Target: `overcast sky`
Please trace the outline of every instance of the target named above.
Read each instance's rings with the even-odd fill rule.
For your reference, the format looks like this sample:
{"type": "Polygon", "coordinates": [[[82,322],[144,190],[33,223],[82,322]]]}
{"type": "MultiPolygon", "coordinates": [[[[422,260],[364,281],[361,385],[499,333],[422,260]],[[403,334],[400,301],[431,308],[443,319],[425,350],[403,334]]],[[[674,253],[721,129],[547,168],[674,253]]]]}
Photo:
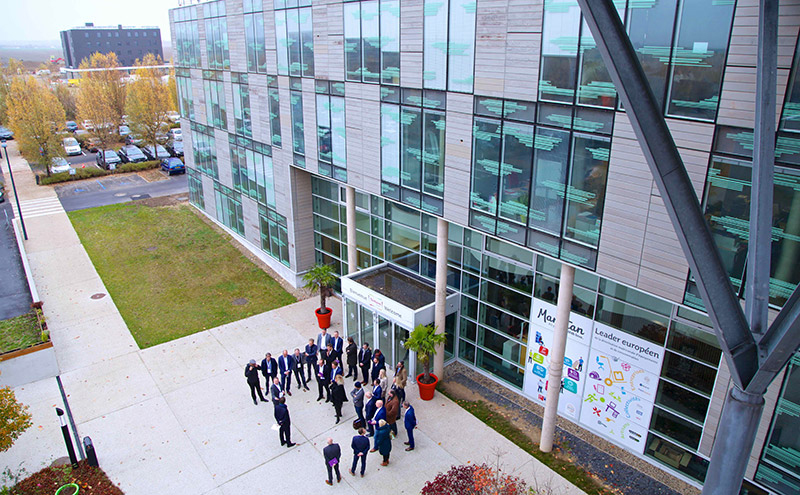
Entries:
{"type": "Polygon", "coordinates": [[[2,10],[0,26],[0,42],[17,41],[29,41],[60,40],[58,32],[74,27],[83,25],[87,22],[92,22],[97,26],[114,26],[121,24],[128,26],[157,26],[161,28],[162,39],[170,39],[168,16],[168,10],[178,6],[179,0],[55,0],[2,0],[2,10]]]}

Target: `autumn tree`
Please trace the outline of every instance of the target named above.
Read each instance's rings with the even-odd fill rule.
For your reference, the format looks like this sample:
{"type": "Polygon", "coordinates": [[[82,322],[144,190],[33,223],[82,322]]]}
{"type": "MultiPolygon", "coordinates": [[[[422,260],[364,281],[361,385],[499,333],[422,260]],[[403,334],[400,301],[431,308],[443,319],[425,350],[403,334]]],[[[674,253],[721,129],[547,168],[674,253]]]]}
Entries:
{"type": "Polygon", "coordinates": [[[0,62],[0,123],[7,123],[7,97],[10,89],[10,85],[13,77],[21,75],[25,72],[23,64],[19,61],[9,57],[8,65],[4,67],[0,62]]]}
{"type": "Polygon", "coordinates": [[[11,448],[16,439],[28,428],[32,425],[32,416],[28,411],[28,407],[18,402],[12,389],[8,387],[0,388],[0,452],[4,452],[11,448]]]}
{"type": "Polygon", "coordinates": [[[169,70],[169,77],[168,84],[169,92],[170,110],[175,112],[179,111],[178,95],[177,88],[177,82],[174,68],[169,70]]]}
{"type": "Polygon", "coordinates": [[[20,151],[27,159],[32,160],[38,155],[41,164],[45,167],[48,177],[53,158],[63,156],[64,152],[62,144],[62,139],[58,132],[63,129],[65,118],[65,112],[60,102],[52,92],[32,77],[25,78],[14,78],[11,83],[7,100],[8,104],[8,123],[18,141],[20,151]]]}
{"type": "Polygon", "coordinates": [[[75,93],[75,90],[62,83],[58,83],[52,90],[56,97],[62,105],[65,111],[66,120],[70,120],[74,121],[77,120],[77,101],[75,93]]]}
{"type": "Polygon", "coordinates": [[[116,55],[112,52],[107,54],[95,53],[87,60],[82,61],[79,67],[83,69],[98,69],[84,72],[81,82],[76,104],[78,117],[82,120],[88,120],[92,122],[94,127],[89,133],[98,140],[102,150],[108,149],[111,143],[115,141],[121,119],[124,112],[125,88],[123,84],[121,71],[114,69],[119,66],[116,55]]]}
{"type": "Polygon", "coordinates": [[[145,144],[153,145],[154,151],[159,143],[159,138],[168,126],[168,113],[170,109],[170,98],[168,86],[163,83],[159,69],[152,68],[152,66],[161,65],[161,58],[148,53],[143,60],[136,62],[138,67],[135,72],[135,80],[128,85],[126,111],[132,132],[142,138],[145,144]]]}

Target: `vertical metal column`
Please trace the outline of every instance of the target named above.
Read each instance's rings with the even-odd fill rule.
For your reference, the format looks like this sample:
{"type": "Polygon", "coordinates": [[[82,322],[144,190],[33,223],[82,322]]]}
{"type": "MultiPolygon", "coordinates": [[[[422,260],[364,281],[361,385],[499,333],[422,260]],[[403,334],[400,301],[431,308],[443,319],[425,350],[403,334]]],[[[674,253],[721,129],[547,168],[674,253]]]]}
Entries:
{"type": "Polygon", "coordinates": [[[544,452],[552,452],[553,440],[557,419],[558,402],[560,397],[565,351],[570,317],[570,313],[573,291],[575,268],[562,263],[560,277],[555,325],[553,342],[549,351],[549,358],[547,396],[540,441],[540,450],[544,452]]]}
{"type": "MultiPolygon", "coordinates": [[[[447,221],[439,216],[437,224],[437,241],[436,264],[435,293],[435,318],[434,323],[438,333],[444,333],[446,324],[447,271],[447,264],[449,225],[447,221]]],[[[438,347],[434,359],[434,373],[440,381],[443,379],[444,367],[444,343],[438,347]]]]}
{"type": "Polygon", "coordinates": [[[356,226],[355,189],[351,186],[346,186],[346,216],[347,238],[347,245],[348,263],[349,275],[358,271],[357,257],[356,226]]]}

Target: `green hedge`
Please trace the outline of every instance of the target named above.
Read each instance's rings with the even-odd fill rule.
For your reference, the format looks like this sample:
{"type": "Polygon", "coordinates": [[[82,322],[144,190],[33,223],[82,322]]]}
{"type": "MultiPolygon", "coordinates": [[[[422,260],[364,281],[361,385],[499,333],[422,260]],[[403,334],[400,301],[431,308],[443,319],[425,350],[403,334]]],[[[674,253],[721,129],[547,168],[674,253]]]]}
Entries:
{"type": "Polygon", "coordinates": [[[122,173],[134,172],[158,168],[160,165],[160,161],[154,160],[145,162],[121,164],[114,170],[105,170],[93,167],[81,168],[76,168],[74,175],[68,172],[64,172],[53,174],[49,177],[41,175],[39,177],[39,185],[46,185],[64,182],[93,178],[122,173]]]}

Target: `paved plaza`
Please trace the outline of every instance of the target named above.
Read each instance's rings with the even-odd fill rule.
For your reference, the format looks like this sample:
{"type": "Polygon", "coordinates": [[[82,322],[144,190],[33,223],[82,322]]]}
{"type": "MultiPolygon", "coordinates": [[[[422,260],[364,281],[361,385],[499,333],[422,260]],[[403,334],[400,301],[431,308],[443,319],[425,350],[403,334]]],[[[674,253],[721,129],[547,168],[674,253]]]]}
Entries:
{"type": "MultiPolygon", "coordinates": [[[[242,369],[250,358],[261,360],[265,353],[300,347],[319,332],[313,312],[318,300],[314,298],[147,349],[139,349],[75,233],[52,188],[36,186],[29,168],[13,149],[11,159],[29,238],[25,245],[36,285],[42,298],[63,382],[79,433],[92,438],[102,467],[127,495],[147,494],[238,495],[256,490],[368,494],[381,493],[418,493],[425,482],[454,464],[496,462],[498,452],[505,469],[532,483],[549,484],[557,495],[583,493],[439,393],[430,402],[419,401],[416,387],[410,385],[407,394],[419,421],[414,452],[404,451],[405,432],[401,424],[388,467],[381,467],[378,453],[368,455],[366,478],[350,476],[353,409],[351,403],[344,404],[345,418],[336,426],[332,405],[316,401],[316,382],[308,393],[294,389],[287,401],[292,420],[292,439],[298,445],[290,449],[280,446],[271,403],[253,405],[242,369]],[[344,476],[340,484],[328,488],[322,452],[327,436],[342,445],[344,476]]],[[[32,473],[66,454],[54,407],[64,407],[55,377],[15,388],[19,400],[30,406],[35,423],[8,452],[0,454],[0,466],[15,470],[21,465],[32,473]]],[[[333,330],[341,329],[341,304],[334,299],[333,330]]]]}

